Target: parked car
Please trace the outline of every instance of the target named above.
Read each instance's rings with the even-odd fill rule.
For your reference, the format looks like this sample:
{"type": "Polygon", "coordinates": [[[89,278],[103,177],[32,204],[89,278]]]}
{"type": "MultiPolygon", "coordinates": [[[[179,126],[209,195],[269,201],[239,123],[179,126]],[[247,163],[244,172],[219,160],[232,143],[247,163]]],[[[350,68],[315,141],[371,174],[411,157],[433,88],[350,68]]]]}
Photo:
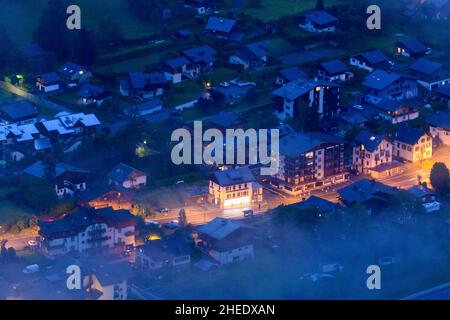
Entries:
{"type": "Polygon", "coordinates": [[[162,225],[159,222],[151,220],[145,220],[145,224],[148,226],[150,226],[158,228],[162,225]]]}
{"type": "Polygon", "coordinates": [[[173,220],[169,222],[164,224],[164,227],[171,230],[177,229],[179,225],[179,221],[177,220],[173,220]]]}
{"type": "Polygon", "coordinates": [[[384,257],[383,257],[378,260],[378,264],[381,266],[386,266],[394,264],[399,262],[399,258],[394,257],[390,256],[386,256],[384,257]]]}
{"type": "Polygon", "coordinates": [[[353,109],[361,111],[365,109],[364,108],[362,105],[355,105],[354,104],[353,109]]]}
{"type": "Polygon", "coordinates": [[[339,272],[343,270],[343,266],[337,263],[331,263],[327,264],[321,264],[319,267],[319,271],[322,273],[330,273],[339,272]]]}
{"type": "Polygon", "coordinates": [[[39,265],[35,264],[31,265],[29,265],[23,269],[23,273],[26,274],[33,274],[39,272],[40,268],[39,269],[39,265]]]}
{"type": "Polygon", "coordinates": [[[29,239],[28,244],[30,247],[34,247],[38,245],[38,242],[35,240],[30,240],[29,239]]]}
{"type": "Polygon", "coordinates": [[[168,213],[169,211],[169,209],[168,208],[160,207],[162,208],[157,208],[156,211],[160,213],[168,213]]]}

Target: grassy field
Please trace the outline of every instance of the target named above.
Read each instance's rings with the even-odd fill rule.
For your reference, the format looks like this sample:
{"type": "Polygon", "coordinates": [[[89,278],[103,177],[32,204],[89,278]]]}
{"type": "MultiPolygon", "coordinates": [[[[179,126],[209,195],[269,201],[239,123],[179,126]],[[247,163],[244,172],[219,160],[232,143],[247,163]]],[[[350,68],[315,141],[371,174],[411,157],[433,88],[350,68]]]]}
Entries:
{"type": "MultiPolygon", "coordinates": [[[[248,8],[244,10],[245,13],[253,17],[262,20],[263,22],[276,20],[284,16],[291,16],[299,13],[306,10],[314,9],[316,0],[299,0],[295,1],[289,0],[261,0],[261,7],[257,8],[248,8]]],[[[326,6],[329,7],[346,2],[348,0],[326,0],[326,6]]]]}
{"type": "MultiPolygon", "coordinates": [[[[99,21],[109,18],[113,19],[119,23],[126,38],[135,38],[156,32],[158,28],[150,23],[144,23],[135,18],[129,10],[126,0],[75,0],[70,3],[75,4],[80,6],[82,14],[82,24],[89,29],[93,29],[97,28],[99,21]]],[[[26,43],[32,40],[32,32],[39,23],[41,15],[46,6],[47,0],[35,1],[37,0],[24,0],[18,1],[0,0],[0,5],[4,9],[0,11],[0,24],[7,28],[11,34],[15,34],[14,38],[19,45],[26,43]]]]}
{"type": "Polygon", "coordinates": [[[24,216],[29,216],[31,213],[22,208],[17,206],[14,202],[9,199],[10,194],[16,191],[16,189],[11,187],[5,187],[0,189],[0,224],[12,222],[16,221],[19,217],[24,216]]]}

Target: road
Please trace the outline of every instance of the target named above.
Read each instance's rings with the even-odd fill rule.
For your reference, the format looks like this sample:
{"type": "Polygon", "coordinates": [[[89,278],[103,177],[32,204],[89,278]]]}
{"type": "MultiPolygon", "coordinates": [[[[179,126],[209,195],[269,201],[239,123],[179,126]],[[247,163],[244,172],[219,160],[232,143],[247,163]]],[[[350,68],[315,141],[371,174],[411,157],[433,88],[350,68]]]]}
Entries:
{"type": "Polygon", "coordinates": [[[42,106],[52,110],[56,113],[62,112],[75,113],[66,107],[60,105],[53,102],[49,101],[46,97],[33,94],[21,88],[10,84],[0,80],[0,88],[31,102],[39,106],[42,106]]]}

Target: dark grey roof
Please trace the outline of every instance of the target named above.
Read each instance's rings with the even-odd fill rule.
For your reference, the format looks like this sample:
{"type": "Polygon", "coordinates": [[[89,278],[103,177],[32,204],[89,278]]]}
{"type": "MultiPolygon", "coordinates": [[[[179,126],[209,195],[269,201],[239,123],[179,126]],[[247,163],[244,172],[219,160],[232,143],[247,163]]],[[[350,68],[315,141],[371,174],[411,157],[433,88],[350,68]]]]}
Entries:
{"type": "Polygon", "coordinates": [[[337,204],[327,200],[313,195],[313,196],[309,197],[307,200],[292,204],[292,205],[289,206],[292,207],[300,209],[315,208],[319,210],[321,212],[330,212],[334,210],[337,206],[337,204]]]}
{"type": "Polygon", "coordinates": [[[302,133],[294,132],[282,138],[279,145],[280,150],[280,154],[286,155],[293,158],[297,157],[301,154],[308,152],[324,143],[342,143],[342,140],[334,136],[324,133],[320,132],[310,133],[302,133]]]}
{"type": "Polygon", "coordinates": [[[260,41],[260,42],[253,43],[246,46],[247,49],[258,58],[262,58],[268,55],[268,49],[266,44],[264,41],[260,41]]]}
{"type": "Polygon", "coordinates": [[[282,77],[283,77],[289,81],[291,81],[299,79],[307,79],[308,77],[308,75],[300,68],[296,66],[292,67],[291,67],[283,69],[279,71],[282,77]]]}
{"type": "Polygon", "coordinates": [[[78,96],[85,98],[100,98],[108,96],[106,95],[111,95],[111,93],[107,92],[105,89],[95,85],[87,83],[83,85],[80,89],[78,93],[78,96]]]}
{"type": "Polygon", "coordinates": [[[417,143],[420,138],[425,134],[425,130],[421,129],[414,128],[407,125],[402,125],[397,128],[397,131],[395,135],[395,140],[406,143],[407,144],[413,145],[417,143]]]}
{"type": "Polygon", "coordinates": [[[27,43],[29,44],[25,44],[22,48],[22,52],[26,55],[33,58],[41,56],[46,53],[45,52],[37,43],[27,43]]]}
{"type": "Polygon", "coordinates": [[[214,126],[218,126],[222,128],[232,128],[235,123],[239,120],[239,118],[235,113],[231,112],[220,112],[220,113],[214,116],[210,121],[211,125],[214,126]]]}
{"type": "Polygon", "coordinates": [[[183,66],[189,63],[189,61],[184,57],[180,57],[172,59],[166,61],[166,64],[173,69],[181,68],[183,66]]]}
{"type": "Polygon", "coordinates": [[[200,234],[204,234],[212,238],[217,240],[221,240],[227,237],[236,231],[241,228],[250,228],[240,221],[221,218],[218,217],[197,229],[200,234]]]}
{"type": "Polygon", "coordinates": [[[385,112],[388,111],[392,112],[397,110],[400,106],[404,105],[404,102],[397,101],[390,99],[386,99],[388,98],[380,100],[378,103],[375,104],[376,108],[377,108],[385,112]]]}
{"type": "Polygon", "coordinates": [[[226,186],[239,184],[251,182],[255,181],[255,178],[252,173],[250,169],[246,167],[240,167],[242,168],[231,169],[222,171],[218,171],[214,173],[213,179],[221,186],[226,186]]]}
{"type": "Polygon", "coordinates": [[[408,192],[417,198],[420,198],[424,196],[431,195],[437,195],[433,191],[425,187],[421,186],[414,186],[409,189],[408,188],[408,192]]]}
{"type": "Polygon", "coordinates": [[[159,73],[157,72],[153,73],[131,72],[129,75],[130,84],[133,89],[141,89],[145,88],[146,85],[158,84],[162,85],[167,83],[168,82],[164,73],[159,73]]]}
{"type": "Polygon", "coordinates": [[[439,87],[439,88],[435,90],[438,93],[444,96],[449,97],[450,97],[450,84],[447,84],[447,85],[439,87]]]}
{"type": "Polygon", "coordinates": [[[117,181],[122,183],[127,180],[129,179],[131,174],[143,175],[147,176],[144,172],[122,163],[120,163],[115,167],[114,167],[112,171],[108,174],[108,178],[113,179],[111,180],[117,181]]]}
{"type": "Polygon", "coordinates": [[[138,248],[137,250],[142,251],[145,255],[149,257],[155,261],[163,261],[175,258],[184,255],[193,255],[193,248],[187,241],[184,237],[176,236],[174,237],[166,238],[161,240],[151,241],[147,244],[143,246],[138,248]]]}
{"type": "Polygon", "coordinates": [[[214,62],[215,58],[214,57],[216,53],[216,51],[208,45],[205,45],[201,46],[189,49],[182,52],[185,56],[193,62],[197,63],[201,62],[205,63],[209,63],[214,62]]]}
{"type": "Polygon", "coordinates": [[[388,186],[374,180],[362,179],[348,186],[338,190],[339,195],[343,199],[346,204],[359,203],[363,203],[373,198],[377,198],[386,199],[397,191],[397,189],[393,187],[388,186]]]}
{"type": "Polygon", "coordinates": [[[81,72],[87,72],[87,69],[80,65],[72,62],[67,62],[56,71],[63,76],[68,77],[70,77],[75,74],[81,72]]]}
{"type": "MultiPolygon", "coordinates": [[[[58,162],[55,167],[55,176],[57,177],[65,173],[66,172],[73,172],[85,174],[88,174],[89,172],[85,170],[75,167],[65,163],[59,162],[58,162]]],[[[38,178],[45,178],[45,174],[44,165],[42,161],[38,161],[33,164],[25,169],[24,172],[25,173],[38,178]]]]}
{"type": "Polygon", "coordinates": [[[376,135],[368,131],[364,130],[359,133],[355,139],[356,144],[364,145],[365,149],[371,152],[375,151],[382,141],[383,141],[384,137],[383,135],[376,135]]]}
{"type": "Polygon", "coordinates": [[[431,125],[437,127],[443,128],[447,130],[450,130],[450,112],[443,111],[439,111],[434,113],[427,118],[427,122],[431,125]]]}
{"type": "Polygon", "coordinates": [[[133,278],[135,274],[130,264],[126,261],[111,261],[104,257],[92,257],[86,258],[84,257],[80,259],[81,267],[83,274],[95,275],[101,286],[104,287],[119,284],[124,281],[133,278]]]}
{"type": "Polygon", "coordinates": [[[397,73],[385,71],[386,70],[377,69],[367,76],[362,84],[366,87],[377,90],[382,90],[386,88],[395,82],[406,76],[397,73]]]}
{"type": "Polygon", "coordinates": [[[34,105],[27,101],[19,101],[4,105],[0,107],[0,116],[6,120],[12,122],[19,121],[27,119],[35,118],[38,114],[38,112],[34,105]]]}
{"type": "Polygon", "coordinates": [[[321,82],[305,79],[298,79],[292,81],[277,89],[273,91],[273,95],[292,100],[294,100],[309,92],[318,86],[324,85],[338,87],[335,83],[329,83],[321,82]]]}
{"type": "Polygon", "coordinates": [[[398,47],[406,49],[412,52],[413,53],[422,53],[426,52],[428,48],[420,41],[416,39],[409,39],[407,40],[399,41],[397,44],[398,47]]]}
{"type": "Polygon", "coordinates": [[[325,11],[309,11],[300,14],[299,17],[303,17],[318,25],[326,25],[334,23],[335,23],[339,20],[337,18],[330,14],[325,11]]]}
{"type": "Polygon", "coordinates": [[[358,56],[362,57],[364,59],[369,63],[373,65],[384,63],[390,60],[384,53],[378,50],[371,50],[373,51],[369,51],[357,54],[352,57],[358,58],[358,56]]]}
{"type": "Polygon", "coordinates": [[[320,67],[326,71],[328,73],[333,75],[346,73],[346,72],[350,70],[348,68],[342,61],[338,60],[335,60],[326,62],[320,64],[320,67]]]}
{"type": "Polygon", "coordinates": [[[425,58],[421,58],[413,62],[409,68],[411,70],[420,73],[428,75],[431,75],[438,71],[442,68],[442,64],[430,60],[425,58]]]}
{"type": "Polygon", "coordinates": [[[50,72],[40,75],[39,78],[45,83],[53,83],[61,81],[61,79],[58,75],[58,74],[54,72],[50,72]]]}
{"type": "Polygon", "coordinates": [[[208,20],[206,27],[206,30],[211,31],[217,31],[226,33],[230,33],[235,25],[236,24],[236,20],[218,17],[210,17],[208,20]]]}

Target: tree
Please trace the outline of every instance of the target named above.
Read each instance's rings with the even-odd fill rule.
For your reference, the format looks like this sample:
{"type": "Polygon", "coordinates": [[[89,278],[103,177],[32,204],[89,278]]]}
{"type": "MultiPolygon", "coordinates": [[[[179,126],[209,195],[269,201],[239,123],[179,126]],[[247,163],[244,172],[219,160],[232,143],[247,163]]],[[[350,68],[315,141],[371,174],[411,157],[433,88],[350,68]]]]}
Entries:
{"type": "Polygon", "coordinates": [[[324,5],[324,1],[322,0],[317,0],[316,3],[316,7],[315,5],[316,10],[322,11],[322,9],[323,11],[325,7],[324,5]]]}
{"type": "Polygon", "coordinates": [[[123,31],[119,25],[111,18],[101,20],[98,27],[99,31],[96,35],[100,48],[105,51],[109,51],[114,50],[119,48],[123,45],[124,39],[123,31]]]}
{"type": "Polygon", "coordinates": [[[187,218],[186,213],[184,209],[181,209],[179,212],[179,227],[181,228],[185,228],[187,225],[187,218]]]}
{"type": "Polygon", "coordinates": [[[46,181],[52,184],[53,183],[54,183],[56,175],[56,160],[51,156],[46,156],[43,161],[43,169],[46,181]]]}
{"type": "Polygon", "coordinates": [[[12,247],[11,247],[7,249],[7,259],[10,261],[16,258],[16,250],[12,247]]]}
{"type": "Polygon", "coordinates": [[[443,193],[447,192],[450,185],[450,179],[448,167],[443,163],[438,162],[433,165],[430,175],[430,182],[433,188],[439,193],[443,193]]]}

